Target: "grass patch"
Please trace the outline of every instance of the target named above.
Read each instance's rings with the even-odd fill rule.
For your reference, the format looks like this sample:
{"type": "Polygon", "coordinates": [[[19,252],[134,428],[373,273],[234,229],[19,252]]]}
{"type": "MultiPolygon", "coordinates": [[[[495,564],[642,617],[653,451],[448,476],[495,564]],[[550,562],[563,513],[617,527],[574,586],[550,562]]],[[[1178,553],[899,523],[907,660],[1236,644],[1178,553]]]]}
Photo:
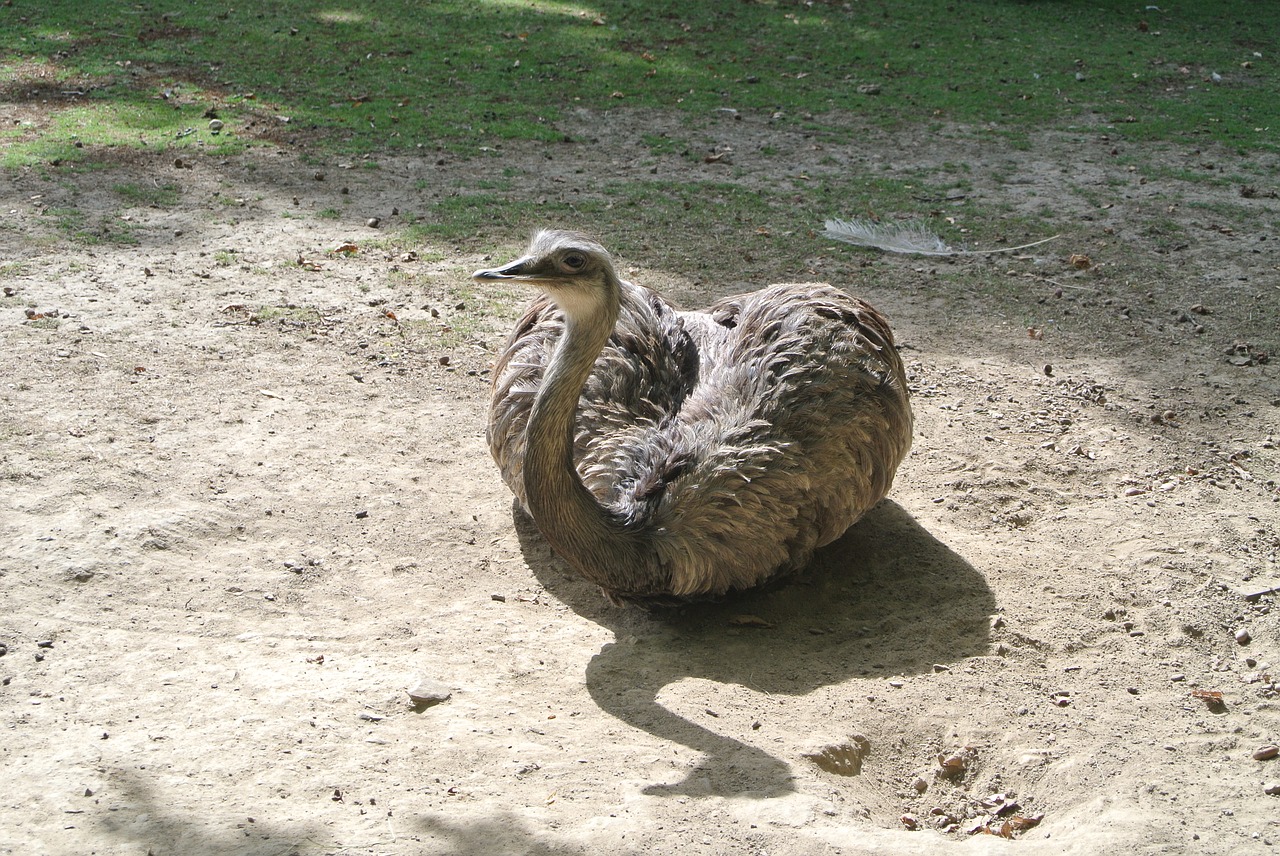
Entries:
{"type": "Polygon", "coordinates": [[[293,305],[271,306],[264,305],[255,310],[250,317],[252,321],[258,324],[276,322],[286,326],[314,326],[323,320],[322,314],[318,308],[293,305]]]}
{"type": "MultiPolygon", "coordinates": [[[[705,117],[721,107],[774,116],[778,120],[837,134],[845,116],[886,126],[943,122],[992,127],[1017,137],[1029,128],[1109,125],[1129,139],[1227,143],[1242,150],[1277,149],[1280,119],[1273,93],[1280,90],[1280,4],[1230,0],[1165,8],[1117,3],[955,3],[943,10],[932,0],[797,4],[763,0],[685,4],[667,0],[596,0],[576,5],[550,0],[438,0],[426,8],[411,0],[377,0],[348,9],[295,0],[275,0],[243,7],[189,3],[174,11],[123,0],[48,0],[36,7],[0,6],[0,101],[42,105],[42,118],[6,133],[4,164],[84,157],[74,143],[234,151],[250,140],[322,140],[350,153],[428,145],[475,152],[508,139],[557,141],[566,135],[558,126],[577,107],[660,109],[705,117]],[[209,126],[211,109],[224,124],[217,135],[209,126]]],[[[653,136],[643,142],[656,153],[681,144],[653,136]]]]}
{"type": "Polygon", "coordinates": [[[177,206],[182,191],[176,184],[154,184],[127,183],[114,185],[113,191],[127,202],[135,206],[144,206],[164,208],[177,206]]]}

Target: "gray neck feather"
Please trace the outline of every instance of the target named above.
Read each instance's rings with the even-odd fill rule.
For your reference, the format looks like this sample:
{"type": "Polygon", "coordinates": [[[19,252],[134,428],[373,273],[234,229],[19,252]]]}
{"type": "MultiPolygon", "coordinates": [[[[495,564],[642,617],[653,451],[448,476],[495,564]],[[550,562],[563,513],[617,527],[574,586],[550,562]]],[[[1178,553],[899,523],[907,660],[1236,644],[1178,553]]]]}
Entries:
{"type": "Polygon", "coordinates": [[[581,391],[618,318],[617,289],[613,290],[615,298],[599,312],[583,319],[566,315],[566,328],[548,365],[530,414],[523,470],[527,505],[541,532],[555,550],[587,578],[609,590],[627,592],[644,591],[647,587],[642,563],[644,533],[628,528],[599,504],[578,476],[573,458],[576,410],[581,391]]]}

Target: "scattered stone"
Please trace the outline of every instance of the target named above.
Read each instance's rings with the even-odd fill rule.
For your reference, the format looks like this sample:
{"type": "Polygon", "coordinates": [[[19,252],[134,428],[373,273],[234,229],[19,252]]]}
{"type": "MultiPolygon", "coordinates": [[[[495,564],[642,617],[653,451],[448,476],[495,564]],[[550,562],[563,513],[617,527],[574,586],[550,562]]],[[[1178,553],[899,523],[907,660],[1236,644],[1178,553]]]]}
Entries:
{"type": "Polygon", "coordinates": [[[0,657],[5,656],[8,652],[8,648],[6,644],[0,643],[0,657]]]}
{"type": "Polygon", "coordinates": [[[973,752],[966,750],[945,754],[941,754],[937,756],[941,776],[949,778],[964,775],[973,759],[973,752]]]}
{"type": "Polygon", "coordinates": [[[1243,645],[1248,645],[1251,641],[1251,636],[1247,629],[1241,628],[1234,633],[1234,637],[1238,644],[1243,645]]]}
{"type": "Polygon", "coordinates": [[[997,817],[1009,814],[1020,808],[1020,804],[1012,797],[1004,793],[995,793],[981,800],[981,805],[985,808],[993,812],[997,817]]]}
{"type": "Polygon", "coordinates": [[[380,224],[381,220],[377,217],[372,217],[367,219],[365,225],[369,228],[377,228],[380,224]]]}
{"type": "Polygon", "coordinates": [[[355,513],[355,519],[366,519],[368,516],[368,510],[362,510],[355,513]]]}
{"type": "Polygon", "coordinates": [[[1269,585],[1263,588],[1250,590],[1243,593],[1244,600],[1251,602],[1256,602],[1263,596],[1280,592],[1280,586],[1269,585]]]}
{"type": "Polygon", "coordinates": [[[223,121],[219,119],[211,119],[208,126],[210,133],[215,135],[220,134],[224,127],[223,121]]]}
{"type": "Polygon", "coordinates": [[[1280,782],[1270,782],[1264,788],[1264,793],[1268,795],[1280,796],[1280,782]]]}
{"type": "Polygon", "coordinates": [[[1262,761],[1276,758],[1280,753],[1280,747],[1268,744],[1258,748],[1252,754],[1253,759],[1262,761]]]}
{"type": "Polygon", "coordinates": [[[920,825],[918,819],[909,814],[903,814],[900,819],[905,828],[912,831],[917,830],[920,825]]]}
{"type": "Polygon", "coordinates": [[[505,595],[498,593],[494,593],[489,596],[492,601],[505,603],[507,599],[505,595]]]}
{"type": "Polygon", "coordinates": [[[758,616],[750,614],[742,614],[731,616],[728,620],[728,624],[732,626],[749,627],[755,627],[765,629],[771,629],[775,627],[774,624],[758,616]]]}
{"type": "Polygon", "coordinates": [[[912,787],[917,793],[922,794],[928,790],[928,782],[923,776],[917,776],[912,783],[912,787]]]}
{"type": "Polygon", "coordinates": [[[379,715],[366,712],[361,712],[358,717],[362,720],[372,722],[377,722],[381,721],[385,718],[379,715]]]}
{"type": "Polygon", "coordinates": [[[52,648],[54,644],[53,640],[42,640],[37,642],[38,647],[47,649],[52,648]]]}
{"type": "Polygon", "coordinates": [[[414,687],[408,691],[409,698],[415,705],[430,706],[444,702],[451,697],[452,691],[448,686],[442,683],[428,679],[423,679],[414,687]]]}

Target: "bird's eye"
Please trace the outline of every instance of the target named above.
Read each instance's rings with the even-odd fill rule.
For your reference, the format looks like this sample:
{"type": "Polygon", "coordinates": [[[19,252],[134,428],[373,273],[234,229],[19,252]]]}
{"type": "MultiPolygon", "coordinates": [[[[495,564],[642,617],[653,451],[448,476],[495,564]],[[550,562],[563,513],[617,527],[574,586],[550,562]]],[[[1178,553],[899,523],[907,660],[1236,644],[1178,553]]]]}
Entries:
{"type": "Polygon", "coordinates": [[[576,253],[571,253],[563,257],[562,262],[565,267],[574,271],[580,270],[586,265],[586,260],[583,255],[576,253]]]}

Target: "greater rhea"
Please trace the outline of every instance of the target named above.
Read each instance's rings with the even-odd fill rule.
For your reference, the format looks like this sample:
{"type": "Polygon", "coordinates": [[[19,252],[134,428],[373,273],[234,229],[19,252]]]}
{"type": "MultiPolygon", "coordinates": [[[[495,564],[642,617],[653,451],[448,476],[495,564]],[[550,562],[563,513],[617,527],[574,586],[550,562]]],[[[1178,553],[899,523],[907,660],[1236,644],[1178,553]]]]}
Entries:
{"type": "Polygon", "coordinates": [[[613,601],[654,606],[715,597],[761,584],[806,566],[816,549],[836,539],[885,496],[911,441],[912,418],[904,371],[887,319],[868,304],[826,284],[786,284],[723,299],[700,311],[678,312],[656,292],[618,278],[609,253],[593,239],[577,232],[546,230],[537,233],[523,256],[501,267],[475,272],[474,280],[527,283],[541,290],[511,333],[495,365],[487,441],[504,479],[554,550],[613,601]]]}

